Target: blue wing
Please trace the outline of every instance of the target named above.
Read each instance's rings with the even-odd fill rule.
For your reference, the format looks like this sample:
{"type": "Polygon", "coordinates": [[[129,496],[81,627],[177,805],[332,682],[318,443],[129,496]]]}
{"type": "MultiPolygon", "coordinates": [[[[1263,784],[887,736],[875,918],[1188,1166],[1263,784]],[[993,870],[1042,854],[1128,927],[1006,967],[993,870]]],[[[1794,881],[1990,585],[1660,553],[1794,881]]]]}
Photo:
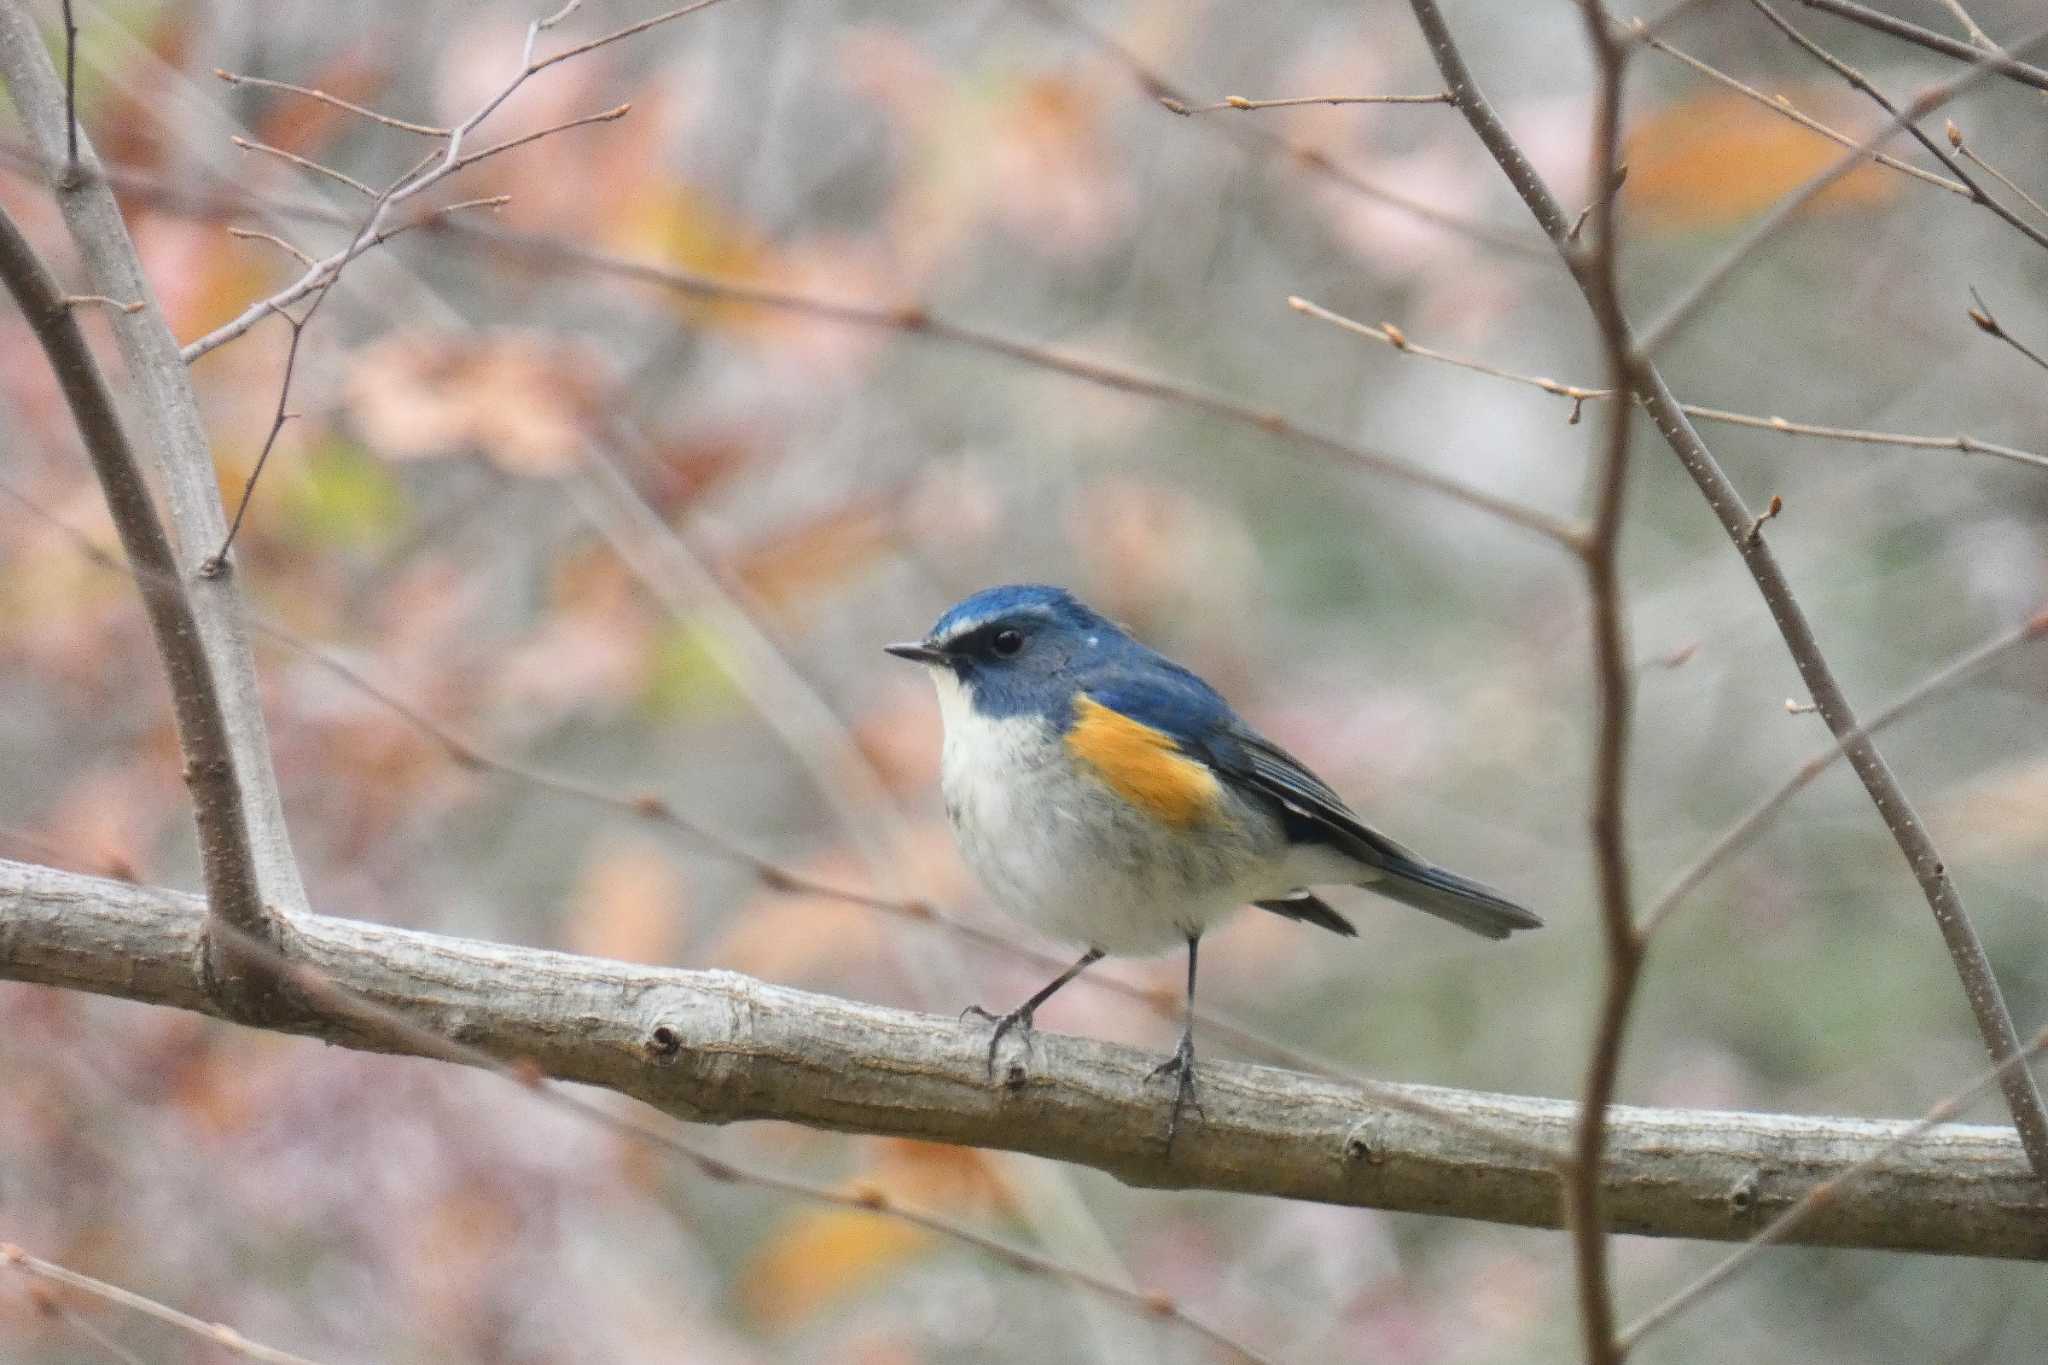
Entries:
{"type": "Polygon", "coordinates": [[[1418,856],[1366,826],[1335,791],[1297,759],[1253,730],[1214,689],[1195,675],[1162,659],[1142,677],[1121,677],[1095,685],[1083,684],[1082,690],[1102,704],[1172,737],[1183,752],[1200,760],[1241,789],[1250,788],[1280,803],[1295,818],[1289,831],[1294,837],[1332,842],[1376,866],[1387,861],[1424,864],[1418,856]]]}
{"type": "MultiPolygon", "coordinates": [[[[1219,694],[1193,674],[1160,658],[1163,668],[1150,669],[1143,678],[1120,678],[1081,689],[1106,706],[1171,736],[1183,752],[1201,761],[1239,790],[1260,793],[1277,804],[1290,842],[1327,844],[1383,875],[1366,883],[1375,891],[1489,937],[1504,937],[1512,930],[1539,926],[1541,919],[1482,884],[1452,873],[1366,825],[1332,788],[1298,760],[1245,723],[1219,694]]],[[[1349,933],[1349,925],[1313,897],[1261,904],[1280,913],[1321,923],[1325,914],[1349,933]]]]}

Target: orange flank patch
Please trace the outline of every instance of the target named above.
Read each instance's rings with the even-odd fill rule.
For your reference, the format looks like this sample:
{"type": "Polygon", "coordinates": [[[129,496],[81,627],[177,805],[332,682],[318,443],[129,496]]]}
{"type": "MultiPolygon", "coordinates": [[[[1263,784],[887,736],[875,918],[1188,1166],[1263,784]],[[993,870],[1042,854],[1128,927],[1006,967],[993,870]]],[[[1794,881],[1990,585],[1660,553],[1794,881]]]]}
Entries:
{"type": "Polygon", "coordinates": [[[1075,722],[1064,738],[1071,753],[1125,799],[1167,825],[1188,827],[1218,814],[1221,786],[1206,765],[1183,754],[1172,737],[1084,696],[1077,700],[1075,722]]]}

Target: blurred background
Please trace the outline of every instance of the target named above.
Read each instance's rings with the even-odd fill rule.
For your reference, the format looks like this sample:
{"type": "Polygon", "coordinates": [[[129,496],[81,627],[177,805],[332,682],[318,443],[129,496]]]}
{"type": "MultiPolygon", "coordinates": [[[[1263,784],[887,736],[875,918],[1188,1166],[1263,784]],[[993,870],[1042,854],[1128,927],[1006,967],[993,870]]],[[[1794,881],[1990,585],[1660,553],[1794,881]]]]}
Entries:
{"type": "MultiPolygon", "coordinates": [[[[1000,926],[957,860],[935,796],[938,718],[926,679],[878,652],[981,585],[1057,580],[1205,674],[1381,827],[1545,912],[1548,931],[1495,946],[1358,895],[1353,943],[1247,913],[1206,941],[1204,1003],[1370,1076],[1569,1097],[1579,1088],[1601,964],[1584,821],[1592,719],[1585,589],[1572,560],[1525,529],[1248,429],[935,337],[669,291],[606,264],[637,261],[936,317],[1229,397],[1568,518],[1578,513],[1604,409],[1397,351],[1289,310],[1290,295],[1511,371],[1596,387],[1604,378],[1587,309],[1458,115],[1431,103],[1171,114],[1144,74],[1198,100],[1440,90],[1405,4],[1134,2],[1067,11],[1011,0],[931,6],[732,0],[536,75],[478,133],[493,142],[631,101],[630,114],[513,149],[434,190],[433,202],[510,195],[366,252],[306,329],[284,427],[237,547],[251,607],[495,755],[673,809],[790,869],[1000,926]]],[[[0,1238],[323,1361],[914,1362],[1206,1358],[1193,1340],[896,1224],[715,1183],[487,1076],[253,1033],[136,1005],[0,984],[0,1238]]],[[[300,651],[258,638],[270,727],[306,884],[322,912],[763,979],[934,1012],[1013,1004],[1042,981],[1039,967],[855,905],[773,891],[702,843],[507,775],[463,769],[396,712],[300,651]]],[[[343,248],[369,202],[348,186],[230,142],[247,137],[384,186],[434,144],[214,70],[302,83],[426,125],[460,121],[512,78],[537,0],[81,2],[80,103],[176,333],[189,341],[301,273],[257,228],[319,255],[343,248]]],[[[722,1153],[829,1182],[861,1180],[1145,1287],[1287,1360],[1503,1362],[1576,1358],[1569,1257],[1559,1234],[1218,1195],[1156,1193],[1033,1159],[757,1125],[697,1135],[722,1153]]],[[[1906,866],[1845,768],[1821,779],[1657,937],[1630,1038],[1624,1101],[1893,1117],[1920,1113],[1985,1064],[1958,984],[1906,866]]],[[[1966,199],[1874,166],[1854,173],[1756,256],[1664,359],[1683,399],[1758,416],[2048,449],[2044,374],[1969,323],[1972,287],[2016,336],[2048,341],[2048,256],[1966,199]]],[[[1785,499],[1770,535],[1851,697],[1865,712],[2041,608],[2048,583],[2048,473],[1992,458],[1707,425],[1704,435],[1753,504],[1785,499]]],[[[0,855],[183,887],[199,882],[162,679],[131,586],[13,497],[0,522],[0,855]]],[[[1826,739],[1751,582],[1670,453],[1640,422],[1624,559],[1638,682],[1630,836],[1643,903],[1826,739]]],[[[2036,1360],[2048,1307],[2029,1266],[1782,1249],[1644,1345],[1643,1362],[2036,1360]]],[[[2048,1016],[2048,741],[2038,649],[1949,694],[1883,742],[1950,862],[2025,1034],[2048,1016]]],[[[1663,52],[1641,52],[1630,82],[1625,280],[1645,318],[1836,149],[1663,52]]],[[[1502,113],[1568,207],[1585,203],[1590,75],[1576,6],[1459,0],[1447,15],[1502,113]]],[[[0,311],[0,440],[7,486],[102,545],[113,535],[42,355],[12,309],[0,311]]],[[[1670,31],[1689,54],[1858,137],[1882,118],[1745,7],[1722,0],[1670,31]]],[[[230,507],[270,431],[289,334],[273,319],[194,366],[230,507]]],[[[1949,111],[1974,149],[2039,196],[2048,131],[2039,94],[1992,81],[1949,111]]],[[[1792,16],[1901,102],[1956,67],[1803,10],[1792,16]]],[[[1617,1294],[1629,1318],[1720,1256],[1718,1246],[1617,1238],[1617,1294]]],[[[1076,986],[1039,1023],[1164,1050],[1174,1027],[1132,1000],[1076,986]]],[[[0,1282],[0,1357],[33,1363],[92,1358],[92,1344],[0,1282]]],[[[75,260],[45,192],[23,177],[10,107],[0,197],[65,272],[75,260]]],[[[163,1326],[80,1307],[143,1360],[215,1359],[163,1326]]],[[[592,0],[541,51],[659,13],[643,0],[592,0]]],[[[2027,0],[1971,0],[1977,23],[2012,38],[2039,18],[2027,0]]],[[[1960,35],[1937,0],[1888,0],[1894,13],[1960,35]]],[[[1105,972],[1174,991],[1176,957],[1105,972]]]]}

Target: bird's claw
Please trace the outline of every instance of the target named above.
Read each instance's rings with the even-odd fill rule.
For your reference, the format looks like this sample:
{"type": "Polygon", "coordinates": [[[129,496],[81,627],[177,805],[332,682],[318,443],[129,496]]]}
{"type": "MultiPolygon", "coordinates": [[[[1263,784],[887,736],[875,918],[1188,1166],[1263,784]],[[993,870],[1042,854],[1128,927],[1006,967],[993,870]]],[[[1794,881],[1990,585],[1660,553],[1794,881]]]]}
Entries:
{"type": "Polygon", "coordinates": [[[1166,1131],[1166,1149],[1169,1159],[1184,1109],[1191,1105],[1198,1116],[1206,1120],[1206,1114],[1199,1099],[1195,1074],[1195,1061],[1191,1034],[1184,1033],[1175,1052],[1148,1074],[1147,1081],[1166,1075],[1178,1076],[1178,1084],[1166,1131]]]}
{"type": "Polygon", "coordinates": [[[996,1070],[996,1055],[1003,1037],[1014,1028],[1020,1030],[1028,1045],[1028,1037],[1032,1030],[1033,1011],[1026,1009],[1020,1009],[998,1016],[977,1005],[971,1005],[962,1012],[961,1019],[972,1016],[991,1022],[994,1026],[987,1048],[986,1060],[988,1077],[993,1080],[996,1070]]]}

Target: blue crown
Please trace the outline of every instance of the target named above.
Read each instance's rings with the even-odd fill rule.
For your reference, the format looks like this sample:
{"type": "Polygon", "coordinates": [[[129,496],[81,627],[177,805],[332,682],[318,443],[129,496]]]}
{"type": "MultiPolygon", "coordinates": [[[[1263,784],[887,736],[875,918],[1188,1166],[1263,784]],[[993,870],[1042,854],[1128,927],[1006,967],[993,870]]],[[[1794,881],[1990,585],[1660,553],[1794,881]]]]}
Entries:
{"type": "Polygon", "coordinates": [[[963,600],[944,614],[934,626],[929,639],[940,640],[948,638],[962,627],[1022,613],[1037,615],[1055,623],[1079,629],[1117,628],[1081,603],[1065,589],[1050,585],[1025,584],[1000,586],[983,590],[963,600]]]}

